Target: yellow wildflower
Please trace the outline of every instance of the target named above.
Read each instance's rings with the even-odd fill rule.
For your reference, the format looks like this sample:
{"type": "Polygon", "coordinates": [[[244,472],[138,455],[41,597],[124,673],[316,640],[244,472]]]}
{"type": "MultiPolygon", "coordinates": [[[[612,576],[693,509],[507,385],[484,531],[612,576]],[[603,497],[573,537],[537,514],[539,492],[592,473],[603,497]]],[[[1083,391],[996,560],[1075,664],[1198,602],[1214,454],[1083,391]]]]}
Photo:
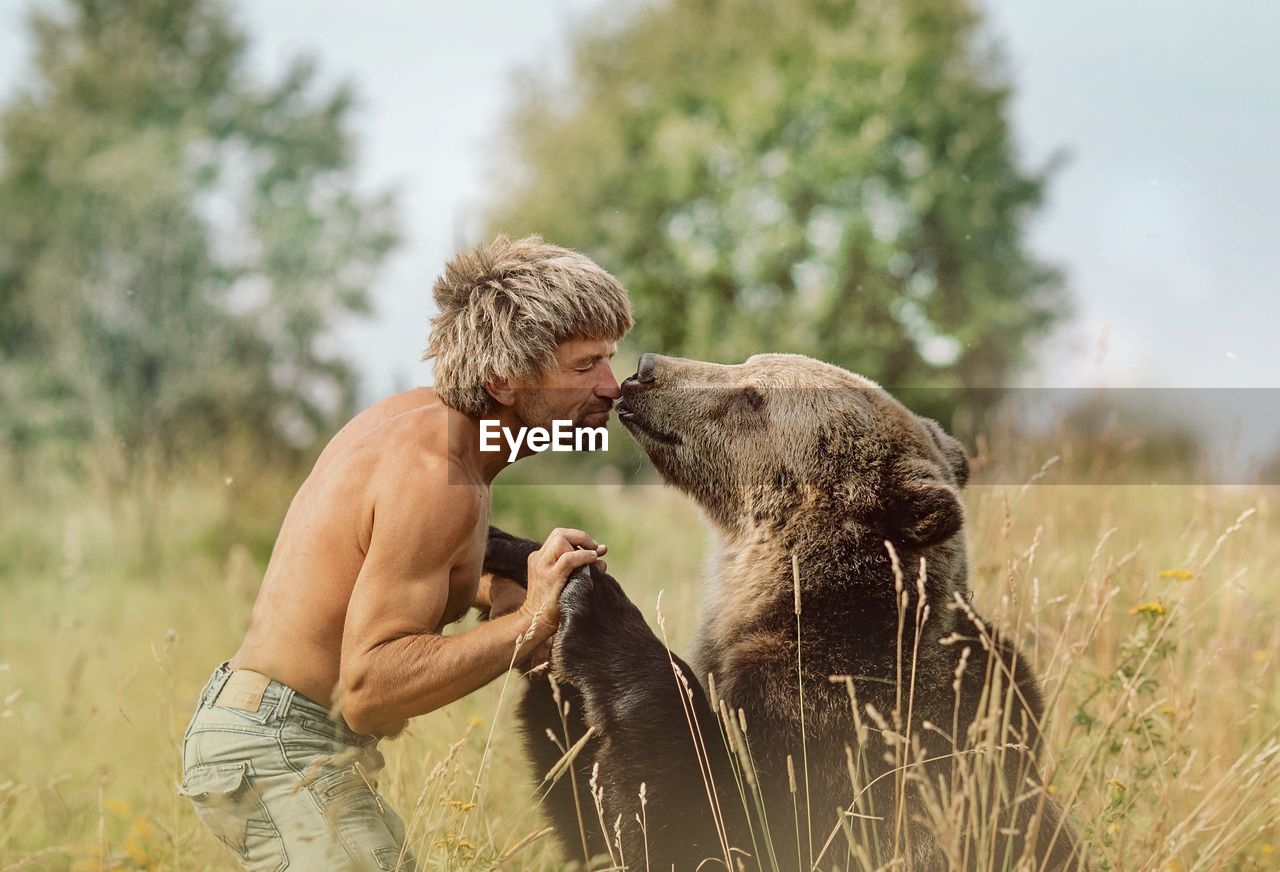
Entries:
{"type": "Polygon", "coordinates": [[[1269,661],[1273,657],[1273,652],[1268,649],[1260,649],[1254,651],[1252,655],[1252,661],[1259,663],[1264,663],[1269,661]]]}
{"type": "Polygon", "coordinates": [[[124,848],[126,853],[140,868],[154,868],[157,863],[157,859],[164,850],[166,836],[158,827],[145,818],[140,816],[134,818],[125,837],[124,848]]]}
{"type": "Polygon", "coordinates": [[[1194,573],[1184,568],[1172,568],[1159,571],[1157,577],[1163,579],[1168,579],[1180,581],[1186,581],[1194,578],[1194,573]]]}
{"type": "Polygon", "coordinates": [[[1133,615],[1140,614],[1156,616],[1161,616],[1165,614],[1167,610],[1165,606],[1158,602],[1153,601],[1140,604],[1129,610],[1129,614],[1133,615]]]}
{"type": "Polygon", "coordinates": [[[471,859],[475,856],[476,845],[469,840],[458,835],[448,834],[444,837],[433,841],[433,847],[439,849],[450,849],[459,851],[464,859],[471,859]]]}
{"type": "Polygon", "coordinates": [[[1265,854],[1270,855],[1276,853],[1276,846],[1270,843],[1262,843],[1259,848],[1259,852],[1265,854]]]}
{"type": "Polygon", "coordinates": [[[103,809],[116,816],[128,818],[133,816],[133,810],[131,805],[127,801],[119,799],[108,799],[102,802],[103,809]]]}

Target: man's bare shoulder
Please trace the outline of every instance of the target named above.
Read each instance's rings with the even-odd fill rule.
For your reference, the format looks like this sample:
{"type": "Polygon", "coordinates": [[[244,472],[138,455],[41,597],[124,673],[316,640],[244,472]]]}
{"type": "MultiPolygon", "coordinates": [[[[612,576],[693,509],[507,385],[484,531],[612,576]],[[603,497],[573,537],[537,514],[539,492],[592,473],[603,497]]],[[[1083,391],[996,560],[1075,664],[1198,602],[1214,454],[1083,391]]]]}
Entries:
{"type": "Polygon", "coordinates": [[[371,514],[376,503],[393,504],[408,511],[434,512],[438,504],[452,519],[459,514],[475,523],[482,509],[483,495],[470,485],[474,481],[465,471],[454,467],[450,461],[448,410],[431,388],[420,388],[390,396],[358,414],[332,438],[314,465],[310,479],[333,497],[346,503],[364,515],[371,514]]]}
{"type": "Polygon", "coordinates": [[[420,388],[389,397],[363,411],[352,419],[333,436],[316,461],[313,473],[367,477],[379,470],[410,472],[424,464],[432,466],[435,459],[447,459],[448,450],[448,411],[430,388],[420,388]]]}
{"type": "Polygon", "coordinates": [[[435,537],[454,547],[463,547],[485,514],[488,489],[469,471],[459,466],[450,450],[448,411],[431,390],[429,401],[406,406],[385,417],[360,439],[360,451],[370,457],[368,488],[374,509],[390,510],[420,528],[431,529],[435,537]]]}
{"type": "Polygon", "coordinates": [[[328,454],[338,453],[347,447],[377,439],[403,437],[407,432],[401,419],[407,415],[416,420],[419,428],[425,421],[429,426],[431,418],[439,418],[439,428],[444,426],[445,408],[432,388],[422,387],[399,393],[386,398],[357,414],[335,434],[321,455],[321,461],[328,454]]]}

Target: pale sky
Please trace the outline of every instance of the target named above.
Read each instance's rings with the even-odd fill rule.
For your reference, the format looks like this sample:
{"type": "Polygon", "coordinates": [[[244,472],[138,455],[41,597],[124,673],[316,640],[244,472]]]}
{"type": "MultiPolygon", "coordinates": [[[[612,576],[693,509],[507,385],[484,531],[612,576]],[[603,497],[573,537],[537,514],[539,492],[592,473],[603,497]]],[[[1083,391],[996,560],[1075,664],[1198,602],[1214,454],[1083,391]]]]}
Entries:
{"type": "MultiPolygon", "coordinates": [[[[1067,148],[1071,160],[1055,179],[1030,237],[1034,250],[1065,268],[1077,314],[1043,349],[1027,383],[1053,386],[1280,387],[1280,301],[1273,263],[1280,233],[1280,80],[1273,58],[1280,3],[1224,2],[1107,3],[1091,0],[1067,4],[987,0],[988,31],[1005,45],[1015,85],[1012,120],[1026,165],[1039,166],[1057,148],[1067,148]]],[[[235,5],[251,35],[253,63],[265,73],[278,71],[286,58],[304,50],[318,54],[325,77],[353,79],[360,99],[357,127],[361,178],[371,186],[393,185],[400,193],[405,241],[376,286],[377,316],[339,332],[362,373],[364,400],[429,380],[428,368],[418,361],[431,311],[429,286],[457,245],[474,241],[476,206],[485,190],[490,151],[514,69],[560,64],[568,29],[585,14],[608,7],[600,0],[478,0],[450,4],[384,0],[238,0],[235,5]]],[[[22,24],[27,0],[0,0],[0,96],[10,92],[25,70],[28,42],[22,24]]],[[[619,361],[620,376],[632,362],[619,361]]]]}

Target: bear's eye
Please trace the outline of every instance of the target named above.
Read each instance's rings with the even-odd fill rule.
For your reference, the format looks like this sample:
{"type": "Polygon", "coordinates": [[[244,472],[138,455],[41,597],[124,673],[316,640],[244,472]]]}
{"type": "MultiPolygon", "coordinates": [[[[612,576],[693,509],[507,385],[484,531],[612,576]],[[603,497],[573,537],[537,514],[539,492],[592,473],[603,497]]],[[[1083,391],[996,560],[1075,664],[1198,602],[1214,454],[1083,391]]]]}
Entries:
{"type": "Polygon", "coordinates": [[[739,396],[739,402],[746,408],[752,411],[757,411],[763,407],[765,400],[764,396],[754,387],[748,386],[743,389],[739,396]]]}

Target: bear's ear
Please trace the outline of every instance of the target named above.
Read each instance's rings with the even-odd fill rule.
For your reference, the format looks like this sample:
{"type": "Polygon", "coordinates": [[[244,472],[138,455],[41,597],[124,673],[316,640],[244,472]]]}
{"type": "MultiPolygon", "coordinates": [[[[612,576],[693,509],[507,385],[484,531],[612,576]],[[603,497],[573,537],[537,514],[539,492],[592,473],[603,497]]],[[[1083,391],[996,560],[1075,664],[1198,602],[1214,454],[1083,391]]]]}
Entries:
{"type": "Polygon", "coordinates": [[[912,470],[915,474],[903,477],[902,482],[892,493],[887,534],[890,539],[899,538],[905,545],[926,546],[943,541],[961,530],[964,520],[964,511],[956,488],[938,478],[936,474],[930,475],[917,468],[912,470]]]}
{"type": "Polygon", "coordinates": [[[917,416],[924,425],[926,430],[946,461],[955,479],[956,486],[962,488],[966,485],[969,477],[969,465],[966,451],[959,441],[945,432],[941,425],[935,420],[921,416],[917,416]]]}

